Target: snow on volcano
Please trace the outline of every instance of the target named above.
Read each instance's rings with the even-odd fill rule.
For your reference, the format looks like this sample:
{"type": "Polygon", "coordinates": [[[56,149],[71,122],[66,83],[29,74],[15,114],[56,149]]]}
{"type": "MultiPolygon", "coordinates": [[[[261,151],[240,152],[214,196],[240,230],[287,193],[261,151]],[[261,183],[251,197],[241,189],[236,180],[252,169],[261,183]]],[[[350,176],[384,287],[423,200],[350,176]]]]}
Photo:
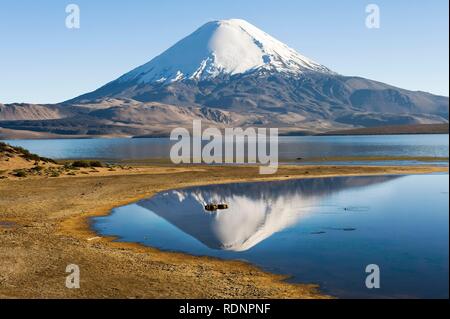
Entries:
{"type": "Polygon", "coordinates": [[[307,71],[313,71],[325,73],[332,73],[329,69],[301,55],[294,50],[246,21],[239,19],[232,19],[208,22],[193,33],[180,41],[160,55],[149,62],[127,73],[118,79],[119,82],[135,81],[139,83],[168,83],[188,79],[200,81],[209,79],[224,75],[231,75],[247,73],[257,70],[266,70],[272,72],[286,73],[291,75],[300,74],[307,71]]]}

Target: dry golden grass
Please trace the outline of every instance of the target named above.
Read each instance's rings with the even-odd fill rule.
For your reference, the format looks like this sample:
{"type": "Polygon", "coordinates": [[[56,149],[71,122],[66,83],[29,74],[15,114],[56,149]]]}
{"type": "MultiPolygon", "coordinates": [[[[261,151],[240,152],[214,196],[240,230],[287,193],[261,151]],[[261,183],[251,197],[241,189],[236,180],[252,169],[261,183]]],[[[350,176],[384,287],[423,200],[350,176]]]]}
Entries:
{"type": "Polygon", "coordinates": [[[23,178],[9,177],[0,181],[0,297],[7,298],[23,297],[28,298],[328,298],[318,291],[316,285],[290,284],[283,281],[283,276],[270,274],[246,263],[166,252],[133,244],[115,242],[110,238],[98,238],[89,227],[89,217],[107,214],[111,208],[133,202],[167,189],[203,184],[302,178],[322,176],[400,174],[440,172],[448,168],[426,167],[360,167],[338,166],[282,166],[276,175],[266,176],[258,175],[258,167],[242,167],[194,166],[188,167],[146,166],[137,168],[127,168],[110,171],[106,168],[99,168],[99,172],[54,178],[39,175],[23,178]],[[70,290],[65,287],[66,266],[73,263],[81,267],[81,289],[70,290]]]}

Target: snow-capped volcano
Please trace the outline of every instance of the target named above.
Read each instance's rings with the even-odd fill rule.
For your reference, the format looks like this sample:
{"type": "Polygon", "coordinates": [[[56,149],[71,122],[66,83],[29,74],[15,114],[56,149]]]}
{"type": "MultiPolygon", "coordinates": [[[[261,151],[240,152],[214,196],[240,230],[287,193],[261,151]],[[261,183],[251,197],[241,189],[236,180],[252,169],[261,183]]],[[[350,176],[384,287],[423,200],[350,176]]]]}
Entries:
{"type": "Polygon", "coordinates": [[[174,127],[192,127],[192,120],[203,120],[206,125],[218,127],[278,127],[281,132],[289,134],[309,134],[356,128],[399,125],[415,126],[419,124],[449,123],[449,98],[418,91],[410,91],[361,77],[341,75],[311,60],[244,20],[232,19],[208,22],[152,60],[93,91],[55,105],[0,105],[0,118],[1,126],[8,129],[92,136],[98,135],[133,136],[167,136],[174,127]]]}
{"type": "Polygon", "coordinates": [[[221,75],[231,75],[247,73],[257,70],[264,70],[292,74],[300,74],[306,71],[313,71],[331,73],[329,69],[311,60],[244,20],[238,19],[211,21],[204,25],[149,62],[122,76],[118,82],[136,81],[140,83],[165,82],[164,83],[187,79],[196,80],[204,80],[214,78],[221,75]]]}
{"type": "MultiPolygon", "coordinates": [[[[286,131],[321,132],[359,127],[448,123],[448,98],[417,91],[413,92],[364,78],[337,74],[326,67],[305,57],[286,45],[244,20],[233,19],[208,22],[152,60],[93,91],[64,102],[64,110],[70,109],[70,121],[75,120],[81,132],[125,131],[127,135],[166,135],[174,127],[185,126],[190,127],[193,119],[200,119],[214,126],[277,127],[286,131]]],[[[54,131],[67,131],[65,121],[45,123],[44,128],[52,127],[54,131]]],[[[34,128],[35,123],[24,124],[20,123],[19,127],[34,128]]]]}

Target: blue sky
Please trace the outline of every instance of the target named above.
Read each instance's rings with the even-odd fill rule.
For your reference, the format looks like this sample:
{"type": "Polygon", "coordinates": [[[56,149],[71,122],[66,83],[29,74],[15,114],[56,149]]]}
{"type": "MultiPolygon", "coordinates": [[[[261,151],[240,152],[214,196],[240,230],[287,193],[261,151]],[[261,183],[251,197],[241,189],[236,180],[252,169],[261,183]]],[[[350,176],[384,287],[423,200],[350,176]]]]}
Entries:
{"type": "Polygon", "coordinates": [[[20,102],[41,103],[59,102],[93,90],[154,57],[207,21],[218,19],[239,18],[245,19],[307,56],[344,75],[358,75],[413,90],[421,90],[448,96],[449,79],[448,0],[421,1],[415,0],[347,0],[343,1],[325,0],[190,0],[139,1],[73,0],[69,1],[55,0],[2,0],[0,4],[0,103],[20,102]],[[81,10],[81,28],[77,30],[65,28],[65,6],[71,3],[78,4],[81,10]],[[366,14],[365,8],[368,3],[376,3],[381,9],[381,29],[368,29],[365,25],[366,14]]]}

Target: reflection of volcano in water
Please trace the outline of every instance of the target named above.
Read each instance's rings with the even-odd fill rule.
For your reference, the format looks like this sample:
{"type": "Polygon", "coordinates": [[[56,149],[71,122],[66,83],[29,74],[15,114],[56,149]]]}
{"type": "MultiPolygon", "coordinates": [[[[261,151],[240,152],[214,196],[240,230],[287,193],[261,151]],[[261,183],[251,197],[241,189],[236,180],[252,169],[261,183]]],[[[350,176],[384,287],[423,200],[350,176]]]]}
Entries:
{"type": "Polygon", "coordinates": [[[235,251],[244,251],[249,249],[273,234],[290,226],[312,211],[313,207],[318,205],[321,198],[346,189],[366,186],[388,181],[396,177],[338,177],[340,178],[311,179],[277,182],[250,183],[197,187],[160,193],[151,199],[139,202],[138,205],[150,210],[211,248],[235,251]],[[225,203],[229,204],[229,209],[215,212],[206,212],[203,207],[207,203],[225,203]]]}

